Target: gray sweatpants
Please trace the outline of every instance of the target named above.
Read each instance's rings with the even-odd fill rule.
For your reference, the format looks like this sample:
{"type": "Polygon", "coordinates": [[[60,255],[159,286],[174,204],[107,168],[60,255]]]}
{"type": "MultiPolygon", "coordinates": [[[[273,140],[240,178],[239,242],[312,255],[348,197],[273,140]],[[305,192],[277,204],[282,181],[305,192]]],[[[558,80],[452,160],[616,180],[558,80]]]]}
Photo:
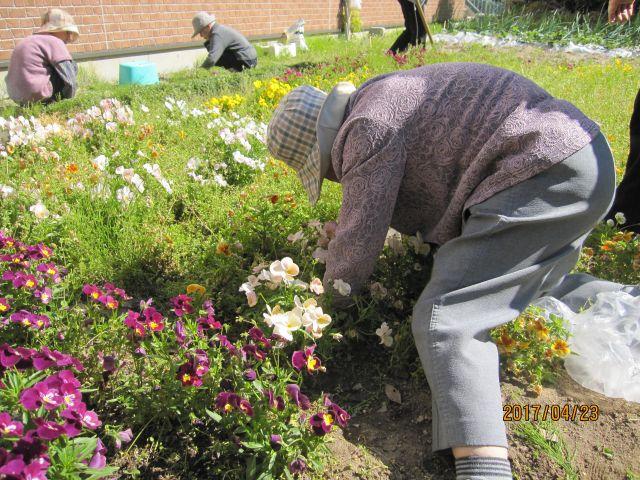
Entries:
{"type": "Polygon", "coordinates": [[[419,355],[432,392],[433,451],[452,447],[486,445],[507,446],[499,380],[499,362],[497,348],[490,338],[490,329],[515,319],[534,299],[544,294],[552,295],[575,307],[584,304],[598,291],[622,289],[622,285],[597,280],[589,275],[567,275],[576,264],[583,241],[596,223],[603,218],[611,205],[615,187],[615,173],[612,155],[604,136],[600,134],[591,144],[555,166],[470,208],[460,236],[442,245],[436,254],[431,278],[414,307],[412,328],[419,355]]]}

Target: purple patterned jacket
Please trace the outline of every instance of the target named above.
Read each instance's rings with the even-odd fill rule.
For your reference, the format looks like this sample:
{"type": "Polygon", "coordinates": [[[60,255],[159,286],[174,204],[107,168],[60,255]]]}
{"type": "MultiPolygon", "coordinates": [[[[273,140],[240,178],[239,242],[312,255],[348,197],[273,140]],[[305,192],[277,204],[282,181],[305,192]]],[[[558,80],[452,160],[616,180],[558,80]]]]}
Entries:
{"type": "Polygon", "coordinates": [[[325,285],[334,279],[341,279],[351,284],[353,292],[358,292],[372,272],[390,226],[403,233],[412,235],[419,231],[427,242],[440,245],[461,234],[464,211],[503,190],[536,175],[586,146],[599,133],[599,127],[570,103],[555,98],[531,81],[510,71],[482,64],[466,63],[441,63],[379,76],[363,84],[351,97],[332,150],[332,164],[337,178],[342,185],[343,197],[336,236],[329,245],[325,285]]]}

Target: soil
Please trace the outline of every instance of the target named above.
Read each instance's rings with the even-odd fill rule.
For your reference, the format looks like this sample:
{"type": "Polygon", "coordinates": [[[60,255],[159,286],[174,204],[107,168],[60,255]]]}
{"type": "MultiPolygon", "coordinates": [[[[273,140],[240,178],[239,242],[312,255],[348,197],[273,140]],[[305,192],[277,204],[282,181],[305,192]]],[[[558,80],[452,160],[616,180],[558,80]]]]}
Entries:
{"type": "MultiPolygon", "coordinates": [[[[314,478],[342,480],[351,479],[394,480],[455,479],[453,461],[449,454],[432,454],[430,450],[431,438],[431,400],[428,385],[422,378],[397,378],[381,377],[379,372],[359,371],[349,386],[345,381],[346,373],[342,368],[338,384],[324,387],[340,393],[333,396],[349,407],[353,417],[349,426],[343,433],[334,433],[329,447],[334,457],[327,466],[324,473],[314,478]],[[385,384],[391,384],[400,392],[402,404],[391,401],[385,394],[385,384]]],[[[518,384],[503,381],[503,404],[551,405],[598,405],[599,412],[597,421],[559,420],[552,423],[547,438],[552,445],[564,440],[578,479],[607,479],[634,480],[640,478],[640,404],[611,398],[583,388],[563,372],[554,386],[545,388],[539,397],[527,396],[518,384]]],[[[516,432],[518,422],[507,422],[512,468],[516,479],[527,480],[577,478],[568,476],[559,465],[536,447],[530,439],[516,432]]]]}

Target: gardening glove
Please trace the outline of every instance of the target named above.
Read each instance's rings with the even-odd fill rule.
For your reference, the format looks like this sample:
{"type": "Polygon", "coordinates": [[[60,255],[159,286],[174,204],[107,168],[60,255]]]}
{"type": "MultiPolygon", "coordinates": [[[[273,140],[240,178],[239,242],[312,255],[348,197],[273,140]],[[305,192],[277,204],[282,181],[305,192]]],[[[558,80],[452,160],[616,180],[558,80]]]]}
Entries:
{"type": "Polygon", "coordinates": [[[633,13],[634,1],[624,0],[609,0],[608,7],[608,16],[609,22],[614,23],[623,23],[629,21],[631,18],[633,13]]]}

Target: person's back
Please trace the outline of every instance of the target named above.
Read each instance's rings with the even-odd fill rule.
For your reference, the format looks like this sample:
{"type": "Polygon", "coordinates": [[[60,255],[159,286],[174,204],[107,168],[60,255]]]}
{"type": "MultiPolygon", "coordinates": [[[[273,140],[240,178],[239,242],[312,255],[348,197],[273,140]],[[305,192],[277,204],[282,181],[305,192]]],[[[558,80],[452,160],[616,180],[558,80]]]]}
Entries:
{"type": "Polygon", "coordinates": [[[21,41],[13,51],[6,80],[8,95],[18,103],[37,102],[51,97],[53,93],[53,87],[51,81],[51,73],[54,65],[59,62],[71,60],[71,56],[64,42],[60,39],[52,35],[42,34],[34,34],[21,41]]]}
{"type": "Polygon", "coordinates": [[[206,68],[213,66],[218,66],[233,70],[241,70],[244,68],[252,68],[257,63],[257,53],[253,46],[241,33],[230,27],[216,23],[211,28],[210,36],[206,42],[205,46],[209,52],[209,56],[203,65],[206,68]]]}

